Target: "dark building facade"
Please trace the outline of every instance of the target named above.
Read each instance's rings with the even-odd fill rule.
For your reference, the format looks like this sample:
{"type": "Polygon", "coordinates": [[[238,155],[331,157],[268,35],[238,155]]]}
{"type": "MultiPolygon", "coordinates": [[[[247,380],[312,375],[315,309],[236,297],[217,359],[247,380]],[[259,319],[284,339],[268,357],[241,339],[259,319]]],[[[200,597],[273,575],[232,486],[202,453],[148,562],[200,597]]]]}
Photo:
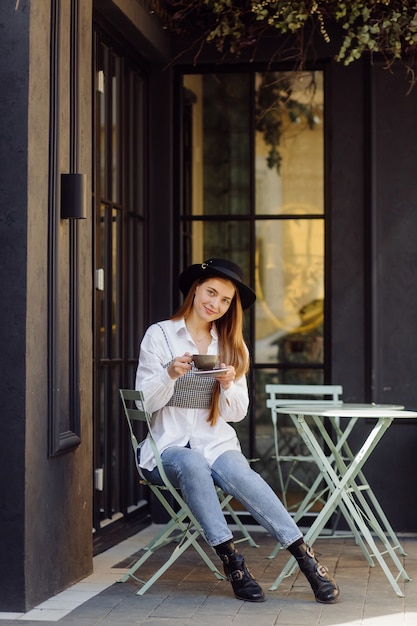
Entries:
{"type": "MultiPolygon", "coordinates": [[[[4,567],[0,576],[0,611],[25,611],[92,572],[92,553],[116,529],[148,522],[154,512],[147,493],[137,485],[117,389],[133,385],[139,341],[148,323],[167,317],[178,303],[176,276],[184,265],[199,258],[226,255],[241,263],[259,298],[246,323],[251,358],[251,411],[240,434],[247,453],[259,452],[267,432],[263,391],[264,382],[299,379],[343,384],[345,402],[402,403],[407,409],[417,409],[414,358],[417,348],[417,298],[414,269],[417,263],[417,113],[417,87],[408,92],[407,76],[400,67],[388,72],[382,64],[359,61],[347,67],[333,61],[331,51],[321,50],[311,66],[320,100],[305,154],[315,151],[321,170],[304,155],[298,136],[280,144],[283,158],[279,182],[263,167],[264,147],[257,142],[254,115],[261,79],[272,70],[288,81],[289,66],[268,66],[269,54],[260,52],[254,65],[239,59],[222,63],[205,52],[196,60],[178,54],[180,42],[171,39],[163,3],[140,0],[5,0],[0,4],[1,144],[1,341],[0,540],[4,567]],[[288,269],[281,271],[281,249],[289,253],[288,269]],[[287,321],[296,311],[300,312],[299,325],[287,321]],[[294,289],[290,306],[281,295],[294,289]]],[[[365,470],[396,532],[417,531],[415,452],[417,424],[397,422],[389,430],[365,470]]]]}

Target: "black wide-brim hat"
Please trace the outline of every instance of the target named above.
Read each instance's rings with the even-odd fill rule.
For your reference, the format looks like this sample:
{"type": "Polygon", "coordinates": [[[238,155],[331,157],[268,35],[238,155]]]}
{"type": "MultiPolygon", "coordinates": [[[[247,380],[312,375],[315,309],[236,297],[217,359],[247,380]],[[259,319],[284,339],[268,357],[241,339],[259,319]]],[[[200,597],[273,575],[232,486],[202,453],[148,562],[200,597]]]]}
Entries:
{"type": "Polygon", "coordinates": [[[184,295],[187,295],[194,282],[197,280],[212,277],[218,277],[232,281],[238,289],[243,309],[250,307],[256,301],[256,295],[254,291],[243,282],[243,273],[240,267],[234,263],[228,260],[219,258],[213,258],[206,261],[201,264],[194,264],[186,268],[181,274],[179,278],[179,288],[184,295]]]}

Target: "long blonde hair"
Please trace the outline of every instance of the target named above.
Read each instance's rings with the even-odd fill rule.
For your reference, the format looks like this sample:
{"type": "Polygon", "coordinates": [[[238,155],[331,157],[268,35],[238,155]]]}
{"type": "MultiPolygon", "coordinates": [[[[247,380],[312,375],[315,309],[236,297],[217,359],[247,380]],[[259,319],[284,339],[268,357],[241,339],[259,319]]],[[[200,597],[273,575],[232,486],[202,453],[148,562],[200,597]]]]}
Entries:
{"type": "MultiPolygon", "coordinates": [[[[220,362],[234,366],[236,373],[236,378],[246,374],[249,368],[249,359],[247,349],[243,337],[243,312],[239,292],[236,288],[235,293],[229,308],[225,314],[215,322],[219,344],[219,354],[220,362]]],[[[196,280],[191,287],[183,303],[173,315],[171,320],[186,319],[190,315],[193,305],[196,287],[210,279],[207,278],[196,280]]],[[[213,392],[209,415],[207,420],[213,427],[216,423],[219,415],[220,384],[217,381],[213,392]]]]}

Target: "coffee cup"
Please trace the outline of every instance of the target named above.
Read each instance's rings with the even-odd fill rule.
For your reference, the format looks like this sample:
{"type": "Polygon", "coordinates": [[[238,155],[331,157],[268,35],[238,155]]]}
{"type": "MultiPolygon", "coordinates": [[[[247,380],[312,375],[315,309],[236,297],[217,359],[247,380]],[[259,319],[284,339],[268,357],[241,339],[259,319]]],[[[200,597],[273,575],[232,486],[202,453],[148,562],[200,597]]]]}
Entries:
{"type": "Polygon", "coordinates": [[[192,359],[195,367],[200,370],[207,370],[214,369],[218,362],[218,355],[197,354],[193,354],[192,359]]]}

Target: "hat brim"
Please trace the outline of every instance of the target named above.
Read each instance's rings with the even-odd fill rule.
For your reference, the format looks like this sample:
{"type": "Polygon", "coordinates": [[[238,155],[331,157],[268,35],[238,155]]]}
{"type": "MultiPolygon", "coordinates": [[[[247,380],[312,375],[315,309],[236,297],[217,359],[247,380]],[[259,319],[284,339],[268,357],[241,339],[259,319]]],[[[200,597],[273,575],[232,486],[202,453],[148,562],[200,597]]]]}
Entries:
{"type": "Polygon", "coordinates": [[[256,299],[256,295],[254,291],[240,280],[234,272],[222,267],[214,267],[212,266],[204,268],[204,264],[195,264],[186,268],[179,277],[179,288],[184,295],[187,295],[194,282],[202,278],[217,277],[229,280],[234,283],[239,292],[242,308],[246,309],[252,305],[256,299]]]}

